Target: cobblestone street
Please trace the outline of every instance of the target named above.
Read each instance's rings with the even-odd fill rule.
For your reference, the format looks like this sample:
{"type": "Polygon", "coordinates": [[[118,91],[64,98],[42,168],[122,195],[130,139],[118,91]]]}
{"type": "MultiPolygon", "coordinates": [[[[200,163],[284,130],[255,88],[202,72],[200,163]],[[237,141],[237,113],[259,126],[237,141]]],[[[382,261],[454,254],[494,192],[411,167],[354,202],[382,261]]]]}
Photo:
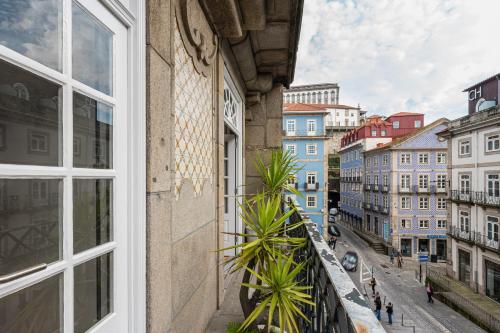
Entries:
{"type": "MultiPolygon", "coordinates": [[[[486,332],[469,320],[437,300],[430,306],[427,302],[425,287],[416,280],[415,271],[418,267],[418,263],[410,259],[404,259],[403,269],[398,269],[395,265],[391,265],[388,257],[377,253],[353,232],[340,224],[336,224],[340,228],[342,235],[337,243],[335,253],[339,261],[347,250],[355,250],[368,268],[374,267],[374,275],[377,281],[377,289],[380,293],[383,302],[382,321],[387,332],[438,332],[475,333],[486,332]],[[384,305],[391,301],[394,305],[394,312],[393,325],[387,325],[387,316],[384,305]]],[[[367,290],[369,300],[373,305],[373,300],[368,282],[360,283],[360,265],[358,270],[349,274],[361,291],[367,290]]]]}

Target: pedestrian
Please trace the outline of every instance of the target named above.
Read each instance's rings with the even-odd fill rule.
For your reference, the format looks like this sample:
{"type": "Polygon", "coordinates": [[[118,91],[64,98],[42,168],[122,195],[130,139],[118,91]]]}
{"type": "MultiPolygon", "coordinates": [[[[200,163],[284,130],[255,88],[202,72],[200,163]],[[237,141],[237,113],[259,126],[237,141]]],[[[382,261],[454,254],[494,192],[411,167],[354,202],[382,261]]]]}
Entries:
{"type": "Polygon", "coordinates": [[[335,250],[336,246],[337,238],[334,234],[333,236],[331,236],[329,244],[332,250],[335,250]]]}
{"type": "Polygon", "coordinates": [[[375,297],[375,288],[377,284],[375,279],[376,278],[372,277],[370,283],[370,285],[372,289],[372,294],[373,296],[371,297],[375,297]]]}
{"type": "Polygon", "coordinates": [[[393,306],[391,302],[390,301],[386,307],[386,311],[388,316],[388,321],[389,325],[392,325],[393,306]]]}
{"type": "Polygon", "coordinates": [[[393,266],[394,262],[394,250],[393,248],[390,254],[390,261],[393,266]]]}
{"type": "Polygon", "coordinates": [[[398,268],[402,268],[402,260],[403,262],[402,257],[402,256],[399,252],[397,258],[397,260],[398,268]]]}
{"type": "Polygon", "coordinates": [[[375,303],[375,312],[376,316],[379,321],[381,320],[381,311],[382,305],[381,298],[378,292],[377,293],[374,303],[375,303]]]}
{"type": "Polygon", "coordinates": [[[433,289],[430,282],[429,281],[426,288],[428,299],[428,303],[434,303],[432,296],[433,296],[433,289]]]}

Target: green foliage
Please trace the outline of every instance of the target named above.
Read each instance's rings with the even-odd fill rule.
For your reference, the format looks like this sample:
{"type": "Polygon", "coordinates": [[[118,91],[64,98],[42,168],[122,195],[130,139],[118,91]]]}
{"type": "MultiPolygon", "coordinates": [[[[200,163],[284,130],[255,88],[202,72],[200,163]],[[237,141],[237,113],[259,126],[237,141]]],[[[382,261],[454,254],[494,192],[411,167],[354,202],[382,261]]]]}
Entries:
{"type": "Polygon", "coordinates": [[[288,151],[279,150],[273,150],[271,154],[271,162],[267,165],[265,164],[261,157],[257,157],[255,164],[256,169],[264,185],[264,195],[268,197],[281,197],[284,191],[288,191],[294,194],[301,196],[301,193],[297,191],[293,185],[289,184],[289,180],[301,169],[297,167],[296,158],[288,151]]]}
{"type": "Polygon", "coordinates": [[[246,333],[258,333],[258,331],[252,329],[248,330],[240,331],[238,330],[242,327],[242,323],[232,322],[231,322],[226,326],[227,330],[227,333],[239,333],[237,332],[246,333]]]}
{"type": "Polygon", "coordinates": [[[285,258],[281,253],[278,253],[276,260],[268,263],[267,269],[263,270],[260,274],[246,267],[263,284],[251,284],[247,283],[243,285],[260,291],[262,296],[259,304],[250,315],[243,323],[241,329],[245,329],[266,310],[268,310],[268,316],[267,324],[268,332],[270,332],[275,311],[279,312],[278,313],[280,332],[283,333],[286,328],[289,333],[300,332],[295,319],[300,316],[309,321],[300,308],[300,304],[306,303],[314,306],[315,304],[309,299],[312,297],[303,291],[313,288],[308,286],[300,286],[296,279],[297,276],[304,267],[306,263],[304,262],[296,264],[291,256],[285,258]]]}

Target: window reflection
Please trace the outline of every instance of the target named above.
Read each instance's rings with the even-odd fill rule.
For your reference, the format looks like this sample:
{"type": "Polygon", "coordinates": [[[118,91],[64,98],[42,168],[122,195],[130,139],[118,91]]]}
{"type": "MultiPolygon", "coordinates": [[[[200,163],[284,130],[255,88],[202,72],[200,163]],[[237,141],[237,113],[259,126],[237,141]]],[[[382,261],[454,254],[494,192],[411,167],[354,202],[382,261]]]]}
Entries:
{"type": "Polygon", "coordinates": [[[73,19],[72,17],[73,25],[73,77],[85,84],[108,95],[112,95],[112,40],[113,34],[105,26],[89,13],[74,2],[72,7],[73,19]]]}
{"type": "Polygon", "coordinates": [[[74,146],[73,158],[75,167],[90,168],[112,168],[112,108],[91,98],[78,93],[74,93],[73,98],[73,113],[74,135],[73,148],[74,146]]]}
{"type": "Polygon", "coordinates": [[[61,143],[60,144],[62,126],[61,122],[59,93],[61,89],[58,85],[12,65],[0,59],[0,163],[32,165],[60,166],[62,162],[61,143]]]}
{"type": "Polygon", "coordinates": [[[94,325],[111,312],[112,302],[111,295],[112,285],[111,281],[112,265],[112,255],[108,253],[104,255],[76,266],[74,270],[74,296],[75,300],[74,307],[74,333],[81,333],[85,332],[94,325]]]}
{"type": "Polygon", "coordinates": [[[62,299],[63,293],[62,274],[58,274],[43,281],[0,299],[0,332],[5,333],[18,333],[22,332],[31,333],[57,333],[63,331],[62,319],[62,299]]]}
{"type": "Polygon", "coordinates": [[[62,51],[62,0],[2,0],[0,3],[0,43],[9,48],[17,52],[54,69],[61,71],[62,63],[61,59],[62,51]]]}
{"type": "Polygon", "coordinates": [[[61,203],[62,193],[62,180],[58,179],[0,179],[0,275],[8,274],[43,263],[49,263],[59,260],[61,251],[60,237],[62,222],[62,207],[61,203]]]}
{"type": "Polygon", "coordinates": [[[73,207],[74,235],[74,252],[77,253],[105,243],[111,240],[112,202],[112,180],[108,179],[75,179],[73,182],[74,203],[73,207]]]}

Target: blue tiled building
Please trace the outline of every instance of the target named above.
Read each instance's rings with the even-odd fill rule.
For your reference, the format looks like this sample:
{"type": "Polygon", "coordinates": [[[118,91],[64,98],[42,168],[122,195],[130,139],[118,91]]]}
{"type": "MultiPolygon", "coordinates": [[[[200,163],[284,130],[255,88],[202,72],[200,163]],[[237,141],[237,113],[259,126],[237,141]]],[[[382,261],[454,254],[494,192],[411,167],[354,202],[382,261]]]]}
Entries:
{"type": "Polygon", "coordinates": [[[365,196],[364,201],[366,230],[383,239],[388,245],[400,250],[406,256],[416,256],[418,251],[427,251],[431,254],[437,255],[438,259],[446,259],[447,198],[447,143],[439,140],[436,134],[446,128],[448,121],[444,119],[440,119],[416,132],[365,152],[365,196]]]}
{"type": "Polygon", "coordinates": [[[363,155],[364,145],[362,141],[358,141],[351,145],[346,147],[341,151],[340,158],[341,177],[340,196],[340,201],[339,206],[343,221],[344,220],[351,224],[356,228],[361,229],[363,214],[363,181],[364,157],[363,155]]]}
{"type": "Polygon", "coordinates": [[[327,109],[318,105],[296,103],[285,105],[283,113],[283,128],[285,132],[285,136],[283,139],[283,149],[291,151],[296,157],[300,169],[294,181],[296,187],[302,195],[297,197],[290,193],[286,194],[299,202],[314,223],[316,223],[321,231],[326,227],[326,222],[327,216],[326,212],[327,188],[327,152],[325,149],[325,142],[328,138],[325,131],[325,118],[328,113],[327,109]]]}

